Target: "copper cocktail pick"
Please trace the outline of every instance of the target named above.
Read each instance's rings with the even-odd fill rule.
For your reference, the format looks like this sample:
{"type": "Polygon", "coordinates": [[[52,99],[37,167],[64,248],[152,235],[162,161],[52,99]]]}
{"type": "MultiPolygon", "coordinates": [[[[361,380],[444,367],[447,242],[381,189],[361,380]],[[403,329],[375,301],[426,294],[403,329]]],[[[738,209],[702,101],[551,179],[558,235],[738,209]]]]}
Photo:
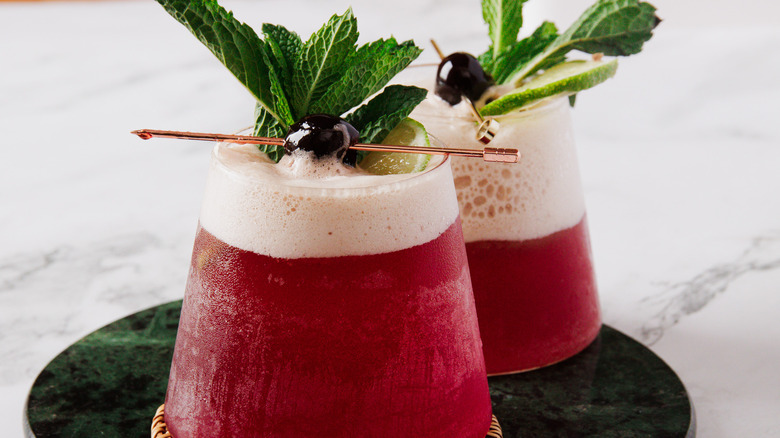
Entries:
{"type": "MultiPolygon", "coordinates": [[[[476,135],[476,139],[480,142],[484,144],[490,143],[497,133],[501,125],[494,118],[483,118],[471,100],[465,96],[461,96],[467,103],[474,117],[479,123],[476,135]]],[[[433,38],[429,40],[442,61],[445,57],[445,56],[433,38]]]]}
{"type": "MultiPolygon", "coordinates": [[[[521,153],[516,149],[484,147],[482,150],[419,146],[391,145],[365,144],[358,143],[349,147],[352,149],[366,151],[395,152],[446,155],[481,158],[487,162],[517,163],[521,153]]],[[[155,137],[209,141],[224,141],[241,144],[261,144],[283,146],[284,139],[272,137],[264,137],[244,135],[234,135],[210,133],[142,129],[130,132],[145,140],[155,137]]]]}

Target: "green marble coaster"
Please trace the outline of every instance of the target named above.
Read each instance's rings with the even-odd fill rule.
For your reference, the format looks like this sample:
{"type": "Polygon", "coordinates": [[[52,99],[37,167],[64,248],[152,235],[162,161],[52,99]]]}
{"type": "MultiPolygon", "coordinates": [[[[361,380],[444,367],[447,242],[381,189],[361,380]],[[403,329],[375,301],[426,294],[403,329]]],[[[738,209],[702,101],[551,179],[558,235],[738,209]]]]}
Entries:
{"type": "MultiPolygon", "coordinates": [[[[583,352],[571,359],[543,369],[514,375],[489,378],[494,411],[500,422],[505,438],[526,437],[666,437],[693,438],[696,432],[692,406],[684,387],[673,371],[647,348],[610,327],[604,326],[597,340],[583,352]]],[[[181,305],[178,301],[139,312],[103,327],[74,344],[53,359],[39,375],[32,387],[25,411],[27,436],[37,438],[87,436],[146,438],[150,436],[151,420],[164,398],[181,305]]]]}
{"type": "Polygon", "coordinates": [[[526,437],[575,437],[612,438],[666,437],[695,438],[695,417],[692,404],[682,383],[674,372],[662,360],[643,345],[609,326],[602,326],[599,336],[590,346],[576,356],[557,364],[530,372],[489,378],[491,396],[494,414],[500,419],[505,438],[526,437]]]}

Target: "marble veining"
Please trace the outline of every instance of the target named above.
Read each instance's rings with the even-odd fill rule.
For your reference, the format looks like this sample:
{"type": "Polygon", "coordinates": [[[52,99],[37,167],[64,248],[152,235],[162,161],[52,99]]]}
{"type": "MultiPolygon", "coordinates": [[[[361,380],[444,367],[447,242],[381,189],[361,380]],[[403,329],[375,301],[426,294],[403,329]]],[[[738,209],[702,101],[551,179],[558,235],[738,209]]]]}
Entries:
{"type": "Polygon", "coordinates": [[[664,285],[664,290],[658,294],[649,296],[641,300],[641,304],[660,309],[651,319],[642,325],[640,332],[640,340],[647,345],[653,345],[663,336],[665,331],[677,324],[682,318],[700,311],[719,295],[727,292],[734,281],[745,275],[755,272],[766,271],[780,268],[780,230],[773,233],[752,239],[750,246],[729,262],[717,264],[706,269],[687,280],[664,285]]]}

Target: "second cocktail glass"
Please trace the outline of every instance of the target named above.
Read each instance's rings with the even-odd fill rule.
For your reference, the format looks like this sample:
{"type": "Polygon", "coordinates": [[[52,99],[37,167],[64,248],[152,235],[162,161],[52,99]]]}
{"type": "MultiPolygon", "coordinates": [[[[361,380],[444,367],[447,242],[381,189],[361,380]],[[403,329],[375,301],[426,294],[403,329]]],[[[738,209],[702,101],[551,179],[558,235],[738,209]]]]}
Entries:
{"type": "Polygon", "coordinates": [[[382,176],[340,176],[317,181],[285,177],[255,147],[218,144],[213,153],[182,312],[165,405],[165,421],[175,438],[269,436],[484,437],[491,422],[491,407],[465,249],[449,160],[433,157],[427,171],[417,174],[382,176]]]}
{"type": "MultiPolygon", "coordinates": [[[[488,374],[505,374],[542,367],[561,361],[581,351],[594,340],[600,330],[601,320],[586,219],[584,199],[576,153],[569,104],[564,96],[540,103],[533,108],[496,117],[501,126],[490,146],[518,148],[523,156],[516,166],[504,166],[453,158],[453,167],[481,331],[488,374]]],[[[428,99],[413,113],[432,133],[448,144],[481,147],[475,136],[477,124],[464,103],[455,108],[430,93],[428,99]]],[[[413,69],[412,74],[423,74],[432,81],[434,74],[426,69],[413,69]]]]}

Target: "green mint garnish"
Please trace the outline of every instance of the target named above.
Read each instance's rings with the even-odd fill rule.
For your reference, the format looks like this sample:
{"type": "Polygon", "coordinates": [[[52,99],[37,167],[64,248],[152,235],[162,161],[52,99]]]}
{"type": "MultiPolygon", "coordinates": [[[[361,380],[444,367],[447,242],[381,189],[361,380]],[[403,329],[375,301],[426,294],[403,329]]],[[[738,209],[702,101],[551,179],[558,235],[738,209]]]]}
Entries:
{"type": "Polygon", "coordinates": [[[343,16],[334,15],[324,26],[314,33],[302,47],[298,57],[294,61],[293,82],[291,92],[291,98],[297,114],[304,115],[312,103],[318,101],[325,93],[330,85],[337,81],[346,69],[348,56],[354,52],[358,36],[357,23],[351,11],[347,10],[343,16]]]}
{"type": "Polygon", "coordinates": [[[282,88],[286,90],[292,90],[292,85],[293,67],[292,63],[298,56],[303,45],[300,36],[294,33],[281,26],[266,23],[262,25],[262,30],[267,46],[271,49],[272,57],[273,67],[282,83],[282,88]]]}
{"type": "Polygon", "coordinates": [[[281,119],[288,105],[284,98],[273,94],[271,83],[276,74],[262,59],[267,56],[264,43],[249,26],[234,19],[231,13],[224,10],[214,1],[159,0],[158,2],[175,18],[189,29],[233,74],[255,97],[260,104],[275,118],[281,119]],[[262,60],[259,62],[244,62],[244,59],[262,60]]]}
{"type": "Polygon", "coordinates": [[[498,83],[512,83],[517,85],[536,72],[564,62],[568,53],[573,50],[578,50],[589,54],[600,53],[610,56],[626,56],[638,53],[642,48],[643,43],[651,38],[653,30],[661,20],[655,15],[655,6],[636,0],[599,0],[582,14],[565,32],[559,35],[553,24],[545,22],[530,37],[508,44],[508,32],[514,32],[514,27],[507,21],[522,13],[522,0],[483,0],[483,16],[488,25],[492,43],[490,49],[479,58],[486,71],[491,74],[498,83]],[[490,11],[512,9],[515,13],[505,12],[497,14],[490,11]],[[507,29],[506,33],[496,32],[495,29],[507,29]]]}
{"type": "Polygon", "coordinates": [[[639,53],[644,43],[652,37],[652,31],[661,21],[655,14],[655,7],[647,3],[641,3],[636,0],[600,0],[583,13],[578,20],[563,33],[513,75],[509,82],[518,83],[539,68],[540,64],[550,57],[561,56],[572,50],[578,50],[589,54],[600,53],[610,56],[626,56],[639,53]]]}
{"type": "Polygon", "coordinates": [[[334,83],[320,99],[311,106],[311,112],[331,112],[337,114],[341,114],[358,105],[367,97],[377,92],[393,77],[415,59],[422,51],[410,41],[399,43],[393,38],[386,40],[380,40],[362,46],[352,53],[347,60],[347,67],[338,82],[334,83]]]}
{"type": "MultiPolygon", "coordinates": [[[[265,108],[258,103],[255,108],[255,123],[252,135],[264,137],[275,137],[280,138],[286,135],[288,127],[284,127],[265,110],[265,108]]],[[[284,156],[284,148],[276,145],[257,145],[261,152],[263,152],[276,163],[284,156]]]]}
{"type": "Polygon", "coordinates": [[[482,13],[484,21],[488,24],[489,30],[489,35],[492,42],[490,49],[487,53],[491,60],[496,60],[506,50],[515,43],[520,29],[522,26],[522,5],[528,0],[484,0],[482,3],[482,13]]]}
{"type": "Polygon", "coordinates": [[[408,116],[417,104],[423,100],[427,94],[426,90],[421,88],[398,85],[392,85],[385,88],[385,90],[370,101],[358,108],[350,114],[346,116],[346,120],[360,132],[362,141],[373,143],[380,143],[394,127],[408,116]]]}
{"type": "MultiPolygon", "coordinates": [[[[512,76],[536,56],[541,53],[559,36],[556,26],[550,22],[544,22],[530,36],[512,44],[495,58],[491,58],[492,50],[487,52],[479,57],[480,64],[494,79],[498,83],[507,83],[512,76]]],[[[538,64],[528,75],[532,74],[539,70],[548,68],[565,61],[565,54],[547,57],[544,62],[538,64]]]]}
{"type": "MultiPolygon", "coordinates": [[[[263,40],[247,25],[238,21],[214,0],[157,0],[169,13],[197,36],[256,98],[254,135],[283,138],[291,124],[309,114],[322,113],[346,117],[361,133],[361,142],[379,142],[425,98],[425,91],[416,87],[404,86],[391,86],[351,114],[345,114],[385,86],[387,82],[418,56],[421,50],[410,41],[399,43],[394,39],[381,40],[358,47],[357,22],[350,8],[343,15],[334,15],[305,42],[295,33],[279,25],[263,24],[263,40]]],[[[277,162],[283,155],[282,146],[260,146],[261,150],[277,162]]]]}

